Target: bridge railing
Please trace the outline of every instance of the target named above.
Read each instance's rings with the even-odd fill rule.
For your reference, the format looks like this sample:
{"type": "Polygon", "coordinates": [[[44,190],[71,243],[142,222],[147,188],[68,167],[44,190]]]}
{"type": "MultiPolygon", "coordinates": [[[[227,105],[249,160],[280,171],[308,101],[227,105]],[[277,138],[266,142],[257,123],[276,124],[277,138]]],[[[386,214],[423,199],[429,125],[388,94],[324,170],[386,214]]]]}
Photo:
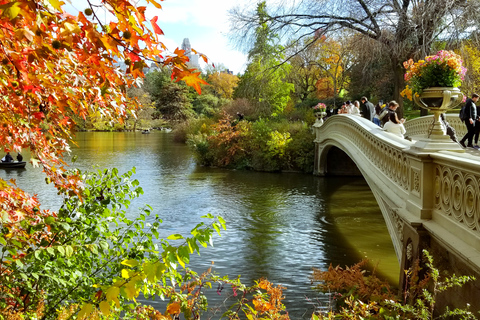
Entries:
{"type": "MultiPolygon", "coordinates": [[[[419,136],[424,136],[428,131],[429,127],[433,121],[433,115],[429,115],[427,116],[421,117],[410,120],[405,123],[405,127],[407,132],[406,135],[414,139],[419,136]]],[[[446,114],[446,121],[455,129],[458,140],[460,140],[466,133],[466,128],[463,122],[459,118],[457,114],[446,114]]]]}

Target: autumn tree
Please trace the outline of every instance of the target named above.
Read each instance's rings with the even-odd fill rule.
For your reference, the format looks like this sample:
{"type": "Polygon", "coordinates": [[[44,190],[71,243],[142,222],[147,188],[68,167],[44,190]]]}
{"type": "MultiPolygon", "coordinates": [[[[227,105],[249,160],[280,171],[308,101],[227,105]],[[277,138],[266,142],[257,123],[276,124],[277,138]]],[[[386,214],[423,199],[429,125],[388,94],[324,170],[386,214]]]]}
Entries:
{"type": "Polygon", "coordinates": [[[462,87],[466,92],[469,97],[473,92],[478,92],[480,88],[480,52],[478,46],[474,45],[473,41],[467,41],[462,44],[460,51],[462,56],[464,60],[465,67],[467,68],[468,72],[462,85],[462,87]]]}
{"type": "Polygon", "coordinates": [[[216,72],[208,76],[207,82],[212,86],[212,90],[215,95],[220,98],[232,99],[234,90],[238,86],[239,79],[237,76],[224,71],[225,72],[216,72]]]}
{"type": "MultiPolygon", "coordinates": [[[[321,34],[326,34],[340,30],[347,29],[379,44],[379,46],[362,48],[373,56],[387,55],[391,62],[390,72],[394,74],[394,99],[401,102],[400,93],[404,86],[402,62],[410,58],[420,58],[432,53],[434,44],[437,40],[442,39],[448,44],[454,43],[467,33],[476,30],[480,2],[478,0],[468,1],[442,0],[414,1],[384,0],[380,1],[362,0],[328,0],[321,3],[315,0],[305,0],[301,1],[284,1],[281,6],[274,7],[266,14],[262,23],[268,23],[272,32],[288,38],[300,41],[305,38],[321,34]]],[[[233,36],[242,44],[252,48],[256,38],[256,30],[260,24],[256,16],[256,12],[250,6],[243,9],[238,7],[231,11],[233,36]]]]}
{"type": "Polygon", "coordinates": [[[303,100],[310,94],[315,93],[316,97],[324,99],[331,97],[335,98],[337,94],[348,86],[349,74],[354,62],[352,51],[352,46],[351,39],[347,34],[343,34],[337,37],[321,35],[322,36],[305,39],[301,46],[288,47],[292,57],[290,63],[293,69],[289,77],[296,86],[295,95],[303,100]]]}

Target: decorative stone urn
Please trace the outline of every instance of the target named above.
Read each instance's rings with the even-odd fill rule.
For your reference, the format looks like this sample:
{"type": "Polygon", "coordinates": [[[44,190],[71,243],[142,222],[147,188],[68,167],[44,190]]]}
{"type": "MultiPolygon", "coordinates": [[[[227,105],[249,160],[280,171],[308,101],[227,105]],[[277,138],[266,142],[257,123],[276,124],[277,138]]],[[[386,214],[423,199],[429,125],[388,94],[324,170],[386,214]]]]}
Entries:
{"type": "Polygon", "coordinates": [[[425,109],[431,110],[434,114],[434,121],[431,126],[428,134],[428,138],[432,135],[446,135],[446,128],[439,116],[447,110],[456,106],[462,102],[464,96],[458,88],[450,87],[431,87],[423,90],[423,92],[418,96],[414,95],[414,100],[416,104],[425,109]]]}
{"type": "Polygon", "coordinates": [[[446,135],[446,126],[440,118],[441,114],[446,112],[447,110],[456,106],[462,101],[464,96],[458,88],[450,87],[431,87],[423,90],[423,92],[418,96],[414,96],[414,102],[422,108],[432,111],[434,115],[434,119],[428,130],[426,137],[418,140],[414,146],[415,149],[419,149],[423,152],[432,152],[442,150],[446,150],[460,152],[465,152],[459,144],[452,141],[449,136],[446,135]]]}
{"type": "Polygon", "coordinates": [[[319,131],[318,129],[323,125],[324,121],[323,119],[327,114],[327,113],[323,111],[321,112],[316,112],[315,115],[317,119],[313,125],[313,128],[316,136],[316,140],[321,138],[320,137],[319,131]]]}

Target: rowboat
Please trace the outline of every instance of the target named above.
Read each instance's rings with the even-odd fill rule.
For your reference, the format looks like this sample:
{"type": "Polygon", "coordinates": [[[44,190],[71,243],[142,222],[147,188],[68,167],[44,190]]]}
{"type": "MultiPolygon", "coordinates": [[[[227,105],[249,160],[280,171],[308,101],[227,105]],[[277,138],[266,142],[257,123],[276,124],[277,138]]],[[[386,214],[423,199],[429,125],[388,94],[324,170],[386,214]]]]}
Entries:
{"type": "Polygon", "coordinates": [[[23,161],[21,162],[16,161],[14,162],[4,162],[0,161],[0,168],[6,169],[10,169],[25,168],[26,164],[27,163],[23,161]]]}

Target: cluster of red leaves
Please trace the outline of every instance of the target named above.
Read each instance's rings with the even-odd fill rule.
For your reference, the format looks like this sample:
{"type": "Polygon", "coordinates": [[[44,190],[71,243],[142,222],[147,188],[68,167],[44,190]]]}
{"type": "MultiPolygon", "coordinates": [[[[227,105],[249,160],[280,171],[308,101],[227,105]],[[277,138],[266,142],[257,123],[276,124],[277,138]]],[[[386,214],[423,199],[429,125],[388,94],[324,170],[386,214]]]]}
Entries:
{"type": "Polygon", "coordinates": [[[218,155],[215,160],[218,162],[214,165],[223,166],[228,166],[229,164],[234,162],[235,157],[245,152],[245,149],[242,142],[245,135],[248,134],[249,126],[246,122],[238,122],[232,119],[234,118],[224,112],[223,118],[221,119],[211,127],[211,134],[207,138],[211,148],[216,151],[218,155]]]}

